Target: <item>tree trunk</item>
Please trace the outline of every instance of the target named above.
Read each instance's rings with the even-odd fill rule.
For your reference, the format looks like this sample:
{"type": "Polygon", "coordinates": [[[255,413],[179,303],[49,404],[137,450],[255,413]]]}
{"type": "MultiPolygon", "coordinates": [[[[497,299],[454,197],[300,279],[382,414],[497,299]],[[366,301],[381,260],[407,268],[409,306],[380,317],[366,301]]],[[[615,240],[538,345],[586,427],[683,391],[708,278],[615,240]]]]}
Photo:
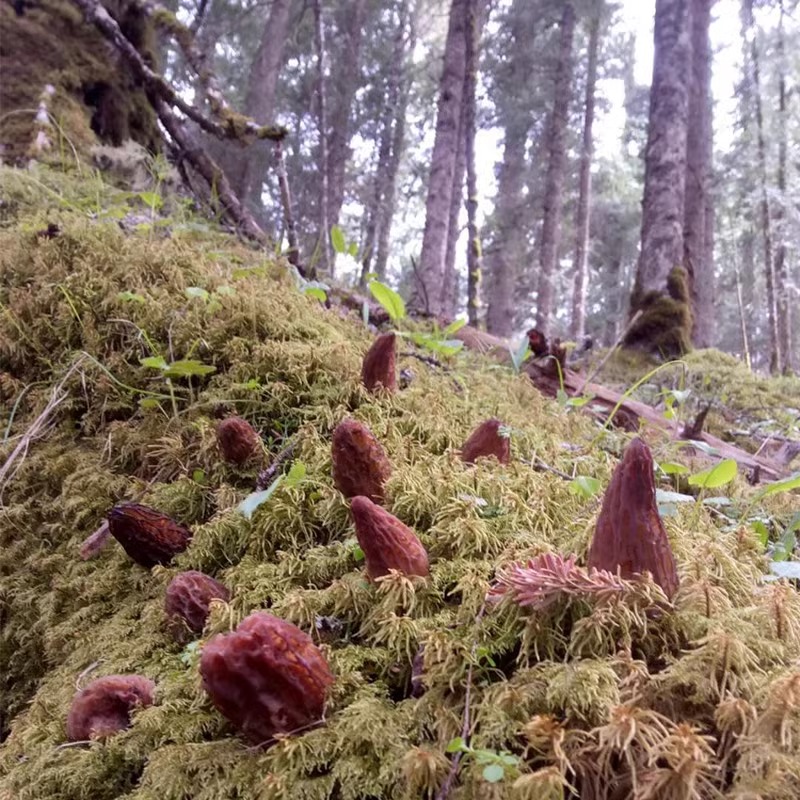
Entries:
{"type": "Polygon", "coordinates": [[[772,235],[769,202],[767,185],[766,149],[764,135],[759,55],[752,9],[754,0],[745,0],[745,16],[750,41],[751,79],[756,116],[757,150],[760,186],[760,208],[764,255],[764,260],[768,313],[769,341],[770,352],[769,367],[771,373],[777,372],[781,363],[780,340],[778,331],[772,235]]]}
{"type": "Polygon", "coordinates": [[[397,116],[401,92],[407,79],[405,72],[406,36],[406,27],[408,19],[408,0],[403,0],[398,11],[397,27],[392,45],[392,59],[386,91],[386,98],[381,111],[382,124],[380,140],[378,146],[378,163],[375,169],[375,179],[373,187],[372,205],[368,210],[367,226],[364,236],[364,256],[361,262],[361,285],[366,284],[365,277],[369,272],[384,225],[388,224],[386,208],[390,191],[394,194],[394,187],[390,185],[392,158],[392,148],[396,126],[401,123],[397,116]]]}
{"type": "Polygon", "coordinates": [[[367,0],[355,0],[344,5],[341,10],[342,22],[339,31],[345,28],[342,48],[332,75],[332,98],[334,102],[329,122],[328,139],[328,221],[330,226],[338,224],[344,197],[346,168],[350,155],[351,128],[353,103],[356,92],[361,84],[361,48],[366,17],[367,0]]]}
{"type": "Polygon", "coordinates": [[[409,306],[412,311],[427,312],[437,316],[442,313],[445,302],[445,261],[455,174],[458,155],[460,120],[464,86],[466,51],[465,26],[466,0],[452,0],[442,74],[440,84],[436,129],[426,203],[426,218],[419,267],[415,274],[409,306]]]}
{"type": "Polygon", "coordinates": [[[778,143],[778,167],[777,182],[779,198],[775,213],[775,233],[777,239],[774,268],[778,340],[780,356],[779,370],[784,374],[788,374],[793,370],[791,332],[791,308],[788,295],[789,290],[786,261],[786,247],[785,212],[787,183],[786,179],[787,165],[787,124],[788,114],[787,110],[786,69],[784,33],[784,0],[780,0],[780,17],[778,30],[777,53],[779,74],[778,143]]]}
{"type": "Polygon", "coordinates": [[[593,152],[593,137],[592,132],[594,113],[601,9],[598,5],[590,22],[588,52],[587,79],[585,97],[583,135],[581,154],[579,180],[579,194],[576,227],[576,243],[574,263],[574,278],[572,312],[570,335],[576,341],[583,340],[585,333],[587,267],[589,236],[591,192],[591,167],[593,152]]]}
{"type": "MultiPolygon", "coordinates": [[[[249,74],[247,91],[244,104],[244,113],[260,123],[267,124],[275,120],[275,100],[279,75],[282,64],[292,4],[291,0],[274,0],[249,74]]],[[[270,153],[269,142],[257,141],[239,154],[228,171],[232,186],[245,206],[255,203],[260,207],[261,188],[270,153]]]]}
{"type": "Polygon", "coordinates": [[[466,203],[468,218],[467,285],[468,290],[467,305],[468,323],[477,328],[480,305],[479,292],[481,276],[481,244],[477,227],[477,182],[475,160],[476,114],[476,84],[477,80],[479,35],[477,13],[477,0],[468,0],[467,12],[464,117],[465,160],[467,177],[467,198],[466,203]]]}
{"type": "Polygon", "coordinates": [[[314,0],[315,40],[315,45],[318,68],[318,78],[317,89],[318,111],[320,192],[319,197],[319,216],[320,232],[318,241],[321,248],[323,269],[325,273],[333,276],[333,263],[331,259],[329,243],[329,229],[328,189],[329,161],[327,131],[327,110],[325,82],[325,45],[324,26],[322,17],[321,0],[314,0]]]}
{"type": "Polygon", "coordinates": [[[692,0],[692,48],[687,139],[684,222],[684,266],[688,275],[693,319],[692,341],[696,347],[709,347],[712,343],[715,313],[713,291],[713,226],[708,224],[713,218],[711,187],[711,172],[712,146],[711,52],[709,34],[712,0],[692,0]],[[712,241],[706,241],[710,233],[712,241]]]}
{"type": "Polygon", "coordinates": [[[547,140],[548,146],[548,161],[540,248],[540,269],[538,279],[536,326],[545,336],[549,334],[551,317],[554,301],[554,280],[559,250],[563,187],[566,168],[566,136],[569,112],[573,66],[572,50],[576,16],[572,3],[566,3],[563,8],[560,24],[559,53],[555,81],[553,106],[548,128],[547,140]]]}
{"type": "Polygon", "coordinates": [[[657,0],[654,33],[654,69],[651,89],[647,147],[645,157],[645,179],[640,257],[630,307],[631,316],[641,309],[643,313],[626,338],[626,343],[669,355],[681,353],[689,349],[692,324],[686,275],[681,266],[683,259],[683,234],[689,75],[691,63],[691,0],[657,0]]]}

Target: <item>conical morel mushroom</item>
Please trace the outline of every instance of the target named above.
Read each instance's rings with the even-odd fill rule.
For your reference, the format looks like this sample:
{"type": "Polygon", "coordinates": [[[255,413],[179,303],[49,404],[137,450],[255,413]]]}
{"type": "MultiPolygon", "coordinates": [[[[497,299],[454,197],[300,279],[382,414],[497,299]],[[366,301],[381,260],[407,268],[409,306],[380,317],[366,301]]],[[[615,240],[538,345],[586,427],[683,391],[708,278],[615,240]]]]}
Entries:
{"type": "Polygon", "coordinates": [[[202,633],[209,611],[211,600],[218,599],[227,601],[231,594],[224,585],[202,572],[192,570],[180,573],[172,579],[166,590],[165,603],[165,612],[170,621],[170,629],[177,640],[184,640],[188,632],[196,634],[202,633]]]}
{"type": "Polygon", "coordinates": [[[492,418],[485,421],[475,429],[461,448],[461,459],[466,463],[474,463],[478,457],[494,457],[502,464],[508,464],[510,459],[510,438],[503,429],[503,424],[499,419],[492,418]]]}
{"type": "Polygon", "coordinates": [[[141,566],[149,568],[157,564],[164,565],[169,564],[173,557],[187,548],[192,536],[190,531],[165,514],[149,507],[133,503],[127,503],[114,506],[108,516],[109,530],[132,559],[141,566]]]}
{"type": "Polygon", "coordinates": [[[387,391],[394,393],[397,389],[396,350],[396,339],[395,334],[390,332],[379,336],[372,345],[364,357],[362,364],[362,381],[368,390],[373,393],[381,386],[387,391]]]}
{"type": "Polygon", "coordinates": [[[261,439],[259,435],[247,420],[237,416],[233,416],[222,420],[217,424],[216,431],[217,442],[221,453],[225,461],[238,465],[243,464],[261,452],[261,439]]]}
{"type": "Polygon", "coordinates": [[[391,474],[391,465],[383,449],[376,438],[366,426],[356,420],[348,419],[341,422],[334,431],[332,439],[332,455],[334,484],[348,499],[362,494],[378,504],[384,501],[384,487],[391,474]]]}
{"type": "Polygon", "coordinates": [[[351,501],[351,510],[355,523],[357,538],[364,553],[368,576],[373,580],[388,574],[393,569],[405,574],[426,577],[429,573],[429,564],[427,552],[413,530],[387,511],[374,503],[368,497],[358,496],[351,501]]]}
{"type": "Polygon", "coordinates": [[[327,690],[334,680],[325,657],[309,636],[294,625],[265,612],[256,612],[244,619],[232,633],[216,635],[203,647],[200,664],[203,686],[217,709],[253,744],[265,745],[278,734],[304,730],[322,718],[327,690]]]}
{"type": "Polygon", "coordinates": [[[131,723],[130,716],[134,708],[152,705],[155,685],[150,679],[136,675],[111,675],[93,681],[75,695],[67,717],[67,736],[70,741],[84,741],[92,739],[101,739],[127,729],[131,723]]]}
{"type": "Polygon", "coordinates": [[[624,578],[629,579],[648,570],[670,599],[675,594],[679,582],[675,559],[656,503],[653,459],[647,444],[637,437],[627,447],[606,491],[588,556],[588,567],[620,574],[624,578]]]}

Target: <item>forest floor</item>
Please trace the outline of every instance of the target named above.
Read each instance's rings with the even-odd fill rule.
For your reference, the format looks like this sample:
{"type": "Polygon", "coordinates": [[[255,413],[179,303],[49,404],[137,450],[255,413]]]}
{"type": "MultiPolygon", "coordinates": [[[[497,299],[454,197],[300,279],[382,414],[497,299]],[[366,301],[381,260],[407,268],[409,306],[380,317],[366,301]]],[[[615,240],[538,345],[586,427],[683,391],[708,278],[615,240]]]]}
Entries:
{"type": "MultiPolygon", "coordinates": [[[[678,567],[681,587],[671,600],[648,580],[620,581],[610,594],[588,584],[584,563],[606,486],[632,433],[605,426],[579,405],[543,396],[522,371],[464,350],[436,358],[404,336],[400,349],[401,391],[372,394],[361,383],[361,360],[377,334],[355,312],[325,307],[274,257],[252,249],[193,215],[186,203],[150,192],[122,192],[95,175],[1,168],[0,173],[0,618],[0,799],[5,800],[233,800],[237,798],[498,798],[795,798],[800,796],[800,602],[796,540],[800,475],[754,485],[734,462],[701,477],[718,462],[700,447],[687,448],[658,428],[642,428],[655,460],[659,505],[678,567]],[[323,725],[259,749],[248,746],[210,703],[197,672],[202,645],[264,609],[312,634],[334,673],[323,725]],[[367,581],[347,502],[331,479],[331,433],[348,416],[369,426],[392,462],[385,507],[416,532],[430,557],[430,576],[367,581]],[[113,540],[94,559],[81,559],[80,548],[119,501],[150,505],[192,529],[191,545],[168,566],[142,569],[113,540]],[[69,744],[65,724],[75,691],[97,676],[141,674],[156,682],[156,703],[136,711],[130,728],[102,742],[69,744]],[[177,643],[166,624],[163,592],[181,570],[201,570],[228,586],[230,601],[214,603],[201,639],[177,643]],[[510,591],[499,604],[487,603],[487,594],[512,564],[575,554],[578,564],[545,576],[553,585],[546,604],[522,609],[510,591]],[[218,419],[235,411],[262,435],[264,455],[238,468],[221,460],[214,431],[218,419]],[[501,419],[510,438],[512,461],[463,464],[458,450],[478,424],[491,416],[501,419]],[[295,448],[282,479],[249,517],[239,509],[259,475],[289,444],[295,448]]],[[[800,381],[757,378],[730,356],[704,350],[641,381],[637,396],[663,414],[689,419],[713,400],[707,423],[715,434],[753,452],[798,438],[800,381]]],[[[639,357],[616,354],[597,379],[625,393],[655,367],[639,357]]]]}

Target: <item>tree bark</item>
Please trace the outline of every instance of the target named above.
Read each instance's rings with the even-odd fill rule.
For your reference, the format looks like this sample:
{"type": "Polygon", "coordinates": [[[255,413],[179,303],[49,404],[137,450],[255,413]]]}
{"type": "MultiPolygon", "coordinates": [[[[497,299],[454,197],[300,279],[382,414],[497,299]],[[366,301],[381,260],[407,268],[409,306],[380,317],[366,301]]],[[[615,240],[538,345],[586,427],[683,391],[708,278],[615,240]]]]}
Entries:
{"type": "Polygon", "coordinates": [[[318,105],[319,155],[320,160],[319,167],[320,178],[319,213],[320,232],[318,241],[321,248],[323,269],[326,274],[333,276],[333,263],[331,258],[329,240],[329,211],[328,207],[329,189],[328,181],[329,169],[327,110],[325,80],[325,46],[324,23],[322,17],[321,0],[314,0],[315,45],[318,69],[317,97],[318,105]]]}
{"type": "Polygon", "coordinates": [[[574,262],[574,277],[572,311],[570,337],[577,341],[583,340],[585,333],[587,268],[589,237],[591,190],[591,168],[593,152],[593,127],[600,27],[601,9],[599,5],[590,21],[589,34],[587,76],[584,110],[584,119],[579,178],[579,194],[576,227],[576,244],[574,262]]]}
{"type": "Polygon", "coordinates": [[[777,184],[779,197],[775,212],[775,232],[777,241],[774,264],[777,328],[780,358],[779,369],[784,374],[789,374],[793,369],[791,331],[791,308],[788,295],[789,291],[786,258],[785,206],[787,202],[787,142],[788,97],[786,87],[786,69],[784,31],[784,2],[779,0],[780,16],[778,30],[777,51],[779,78],[778,137],[778,163],[777,184]]]}
{"type": "Polygon", "coordinates": [[[344,199],[346,166],[350,156],[350,148],[353,101],[360,85],[361,53],[367,6],[366,0],[355,0],[344,5],[341,10],[342,23],[338,29],[347,28],[343,38],[343,46],[336,61],[336,67],[332,75],[332,106],[328,130],[328,222],[330,226],[338,224],[344,199]]]}
{"type": "Polygon", "coordinates": [[[712,0],[692,0],[692,27],[691,36],[692,48],[687,139],[684,222],[684,266],[688,275],[693,319],[692,342],[697,347],[711,346],[714,329],[713,274],[713,236],[707,241],[714,228],[707,223],[713,218],[711,187],[712,134],[711,91],[711,52],[709,34],[712,0]]]}
{"type": "MultiPolygon", "coordinates": [[[[264,123],[273,121],[275,116],[275,101],[279,75],[282,63],[292,4],[292,0],[274,0],[248,78],[248,85],[244,105],[245,114],[264,123]]],[[[260,206],[261,187],[269,158],[269,148],[266,142],[257,142],[240,153],[229,173],[231,183],[243,204],[250,205],[253,200],[260,206]]]]}
{"type": "Polygon", "coordinates": [[[458,276],[455,266],[457,246],[461,231],[459,224],[463,201],[466,169],[465,109],[463,102],[459,122],[456,163],[454,174],[448,225],[443,284],[442,314],[446,317],[455,316],[459,285],[458,276]]]}
{"type": "Polygon", "coordinates": [[[477,80],[479,35],[477,12],[477,0],[467,0],[466,54],[464,113],[465,160],[467,177],[467,196],[466,203],[468,218],[467,283],[467,311],[469,324],[477,328],[480,304],[479,291],[481,277],[481,245],[477,224],[477,210],[478,204],[475,156],[476,118],[476,84],[477,80]]]}
{"type": "Polygon", "coordinates": [[[455,173],[458,154],[460,120],[464,86],[466,51],[465,26],[466,0],[452,0],[442,76],[440,82],[436,129],[426,203],[426,218],[419,267],[415,273],[409,306],[412,311],[442,315],[445,298],[444,272],[455,173]]]}
{"type": "Polygon", "coordinates": [[[689,72],[691,64],[691,0],[657,0],[654,33],[654,69],[651,89],[647,147],[645,155],[645,179],[640,257],[630,307],[631,316],[640,310],[644,313],[626,337],[626,343],[671,355],[690,349],[691,316],[686,275],[680,266],[683,262],[683,241],[689,72]]]}
{"type": "MultiPolygon", "coordinates": [[[[384,228],[391,225],[391,219],[388,213],[390,200],[393,207],[394,188],[399,160],[394,158],[394,141],[397,128],[404,125],[405,108],[407,100],[406,81],[406,52],[408,9],[408,0],[403,0],[398,11],[398,21],[392,47],[391,65],[387,83],[386,97],[382,112],[382,123],[374,185],[373,202],[368,214],[363,251],[361,285],[365,285],[365,277],[369,272],[374,257],[377,263],[376,250],[383,234],[384,228]]],[[[385,275],[385,261],[383,261],[383,274],[378,273],[381,280],[385,275]]],[[[397,147],[402,149],[402,135],[397,147]]]]}
{"type": "Polygon", "coordinates": [[[767,189],[767,174],[760,73],[760,62],[753,13],[753,0],[745,0],[744,12],[747,26],[747,32],[750,42],[751,80],[756,117],[757,152],[760,186],[760,209],[764,256],[764,263],[768,312],[769,342],[770,351],[769,368],[771,373],[776,373],[781,362],[780,339],[778,331],[777,312],[770,206],[767,189]]]}
{"type": "Polygon", "coordinates": [[[560,23],[559,53],[555,80],[553,104],[547,133],[548,151],[548,163],[544,201],[540,249],[540,268],[538,278],[536,326],[545,336],[550,334],[550,320],[554,303],[554,288],[553,283],[558,259],[564,178],[566,170],[566,136],[571,96],[571,85],[573,69],[573,42],[576,17],[572,3],[565,3],[560,23]]]}

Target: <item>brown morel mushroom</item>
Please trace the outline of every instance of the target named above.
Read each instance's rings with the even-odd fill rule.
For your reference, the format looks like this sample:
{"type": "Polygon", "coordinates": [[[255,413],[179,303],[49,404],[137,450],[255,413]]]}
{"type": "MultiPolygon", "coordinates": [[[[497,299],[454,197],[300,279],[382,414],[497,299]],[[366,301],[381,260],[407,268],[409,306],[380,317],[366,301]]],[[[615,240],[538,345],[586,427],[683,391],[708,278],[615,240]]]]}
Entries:
{"type": "Polygon", "coordinates": [[[215,599],[228,600],[231,594],[223,584],[199,571],[186,571],[178,574],[171,581],[166,590],[165,603],[165,611],[170,621],[170,628],[176,639],[181,640],[186,638],[187,629],[196,635],[202,633],[209,611],[210,602],[215,599]]]}
{"type": "Polygon", "coordinates": [[[239,465],[243,464],[261,452],[261,438],[249,422],[239,416],[233,416],[222,420],[217,424],[216,431],[217,442],[221,453],[225,461],[239,465]]]}
{"type": "Polygon", "coordinates": [[[335,485],[348,499],[362,494],[378,504],[384,501],[384,487],[391,474],[391,465],[383,449],[376,438],[366,426],[356,420],[348,419],[341,422],[334,431],[332,441],[333,478],[335,485]]]}
{"type": "Polygon", "coordinates": [[[374,392],[381,386],[393,394],[397,389],[396,350],[396,337],[394,332],[379,335],[364,357],[362,364],[362,381],[369,391],[374,392]]]}
{"type": "Polygon", "coordinates": [[[588,557],[587,567],[608,570],[627,579],[648,570],[670,599],[675,593],[679,583],[675,559],[656,503],[653,459],[647,444],[637,437],[627,447],[606,491],[588,557]]]}
{"type": "Polygon", "coordinates": [[[166,565],[178,554],[187,548],[192,536],[190,531],[165,514],[149,507],[133,503],[126,503],[115,506],[109,513],[108,518],[110,532],[122,546],[131,559],[141,566],[149,568],[157,564],[166,565]]]}
{"type": "Polygon", "coordinates": [[[292,624],[265,612],[255,612],[242,621],[234,632],[215,636],[203,647],[200,664],[203,685],[217,709],[253,744],[265,745],[277,734],[303,730],[322,718],[327,690],[334,680],[323,654],[308,635],[292,624]]]}
{"type": "Polygon", "coordinates": [[[144,707],[152,704],[155,685],[150,679],[136,675],[111,675],[93,681],[74,696],[67,718],[67,736],[70,741],[81,741],[104,738],[130,727],[130,718],[132,710],[137,707],[144,707]]]}
{"type": "Polygon", "coordinates": [[[358,496],[351,501],[351,511],[354,519],[358,541],[364,552],[368,576],[373,580],[389,573],[392,568],[407,575],[427,576],[429,572],[429,564],[427,552],[415,533],[398,519],[387,511],[374,503],[368,497],[358,496]]]}
{"type": "Polygon", "coordinates": [[[489,457],[494,456],[502,464],[508,464],[510,459],[510,438],[502,432],[503,423],[494,417],[483,422],[476,428],[463,445],[461,451],[461,457],[464,462],[472,464],[480,457],[489,457]]]}

